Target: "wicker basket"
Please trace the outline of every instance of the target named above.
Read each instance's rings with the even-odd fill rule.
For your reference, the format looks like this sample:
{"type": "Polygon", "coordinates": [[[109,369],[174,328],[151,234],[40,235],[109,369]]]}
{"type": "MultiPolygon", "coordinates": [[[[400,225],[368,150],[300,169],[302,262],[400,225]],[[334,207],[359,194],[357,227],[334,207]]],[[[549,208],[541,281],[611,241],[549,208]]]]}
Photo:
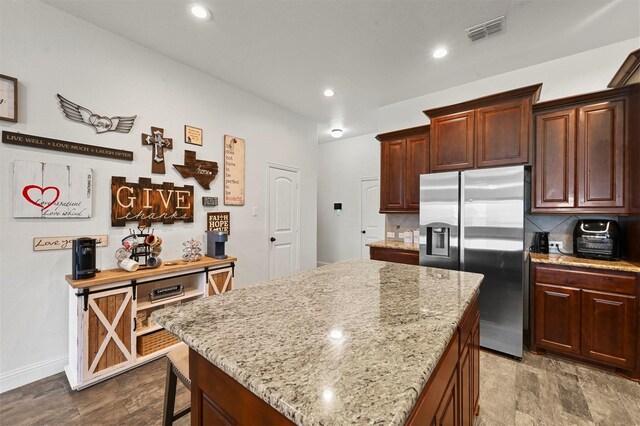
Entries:
{"type": "Polygon", "coordinates": [[[173,345],[179,342],[179,339],[165,329],[163,329],[137,337],[137,351],[140,356],[144,356],[165,348],[173,345]]]}

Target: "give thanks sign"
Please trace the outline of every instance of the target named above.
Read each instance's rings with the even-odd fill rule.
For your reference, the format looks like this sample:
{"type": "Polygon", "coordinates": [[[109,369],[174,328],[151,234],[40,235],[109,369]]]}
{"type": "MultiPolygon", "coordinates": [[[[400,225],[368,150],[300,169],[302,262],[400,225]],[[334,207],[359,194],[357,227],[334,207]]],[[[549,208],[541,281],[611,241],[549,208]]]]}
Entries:
{"type": "Polygon", "coordinates": [[[152,222],[161,222],[165,224],[172,224],[177,221],[193,222],[193,215],[194,193],[193,186],[175,187],[173,183],[167,182],[161,184],[152,184],[150,178],[139,178],[137,183],[128,183],[124,177],[112,177],[112,209],[111,222],[112,226],[125,226],[126,221],[138,221],[140,226],[150,226],[152,222]]]}

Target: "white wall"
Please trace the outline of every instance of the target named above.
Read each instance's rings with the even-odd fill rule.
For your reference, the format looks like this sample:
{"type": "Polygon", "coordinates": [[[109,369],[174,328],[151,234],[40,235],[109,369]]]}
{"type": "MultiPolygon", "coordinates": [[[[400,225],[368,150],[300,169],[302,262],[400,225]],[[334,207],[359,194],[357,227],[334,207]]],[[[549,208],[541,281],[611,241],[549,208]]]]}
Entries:
{"type": "Polygon", "coordinates": [[[484,96],[534,84],[543,83],[539,102],[578,94],[604,90],[629,53],[640,46],[640,39],[636,38],[547,62],[464,84],[379,108],[377,112],[378,131],[381,133],[428,124],[429,120],[422,111],[428,109],[462,102],[484,96]]]}
{"type": "MultiPolygon", "coordinates": [[[[381,133],[428,124],[429,120],[421,111],[430,108],[448,105],[503,91],[543,82],[541,100],[547,100],[606,89],[607,85],[628,54],[640,45],[640,39],[632,39],[611,45],[458,86],[379,108],[377,112],[378,129],[381,133]]],[[[320,156],[318,226],[318,261],[332,262],[359,256],[359,217],[348,216],[346,207],[342,217],[335,217],[331,209],[333,201],[350,200],[357,202],[359,195],[359,186],[353,184],[363,172],[379,176],[379,145],[375,143],[374,134],[320,145],[320,156]]]]}
{"type": "Polygon", "coordinates": [[[319,144],[318,189],[318,262],[322,264],[350,258],[360,258],[360,229],[360,178],[379,177],[379,164],[380,160],[379,143],[373,134],[362,136],[319,144]],[[343,208],[342,212],[339,216],[334,213],[333,204],[341,201],[343,208]]]}
{"type": "Polygon", "coordinates": [[[151,177],[154,184],[165,181],[195,186],[195,220],[193,224],[153,225],[164,241],[162,258],[179,258],[182,240],[204,236],[206,213],[200,202],[202,195],[217,196],[222,204],[223,136],[229,134],[246,139],[246,205],[242,207],[218,207],[207,211],[231,211],[232,230],[226,252],[238,257],[236,285],[242,286],[268,279],[266,207],[266,161],[298,167],[301,171],[301,269],[316,267],[317,197],[317,124],[39,2],[0,2],[0,72],[19,78],[19,124],[0,122],[4,130],[134,151],[134,163],[0,144],[0,324],[0,387],[2,391],[62,370],[67,354],[67,285],[63,277],[71,272],[71,251],[32,252],[32,238],[38,236],[109,234],[110,245],[98,250],[98,268],[108,269],[116,266],[113,254],[127,229],[110,227],[111,176],[124,176],[134,182],[139,177],[151,177]],[[13,219],[12,214],[12,164],[15,159],[88,166],[94,169],[94,215],[91,219],[53,220],[13,219]],[[139,115],[130,134],[108,133],[97,136],[90,127],[64,119],[57,105],[56,92],[100,114],[139,115]],[[204,191],[193,179],[185,180],[169,165],[182,164],[184,149],[196,150],[198,158],[219,162],[220,173],[209,191],[204,191]],[[174,138],[174,148],[167,153],[167,175],[151,175],[149,147],[141,147],[140,133],[150,131],[150,126],[164,127],[166,136],[174,138]],[[183,127],[186,123],[204,129],[203,148],[184,144],[183,127]],[[252,206],[260,208],[258,217],[251,217],[252,206]]]}

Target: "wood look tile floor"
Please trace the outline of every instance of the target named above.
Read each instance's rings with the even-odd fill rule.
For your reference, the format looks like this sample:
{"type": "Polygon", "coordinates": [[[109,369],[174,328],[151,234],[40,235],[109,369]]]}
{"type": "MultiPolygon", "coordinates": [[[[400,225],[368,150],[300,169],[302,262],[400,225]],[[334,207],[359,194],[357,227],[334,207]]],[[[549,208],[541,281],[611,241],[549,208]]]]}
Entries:
{"type": "MultiPolygon", "coordinates": [[[[521,362],[482,351],[481,355],[480,412],[476,425],[517,426],[542,425],[640,425],[640,384],[619,377],[612,374],[551,357],[526,354],[521,362]]],[[[161,425],[166,368],[166,359],[160,359],[79,392],[71,390],[63,373],[58,374],[0,395],[0,425],[161,425]]],[[[186,406],[189,402],[189,392],[179,383],[176,407],[186,406]]],[[[188,425],[191,418],[187,415],[174,424],[188,425]]]]}

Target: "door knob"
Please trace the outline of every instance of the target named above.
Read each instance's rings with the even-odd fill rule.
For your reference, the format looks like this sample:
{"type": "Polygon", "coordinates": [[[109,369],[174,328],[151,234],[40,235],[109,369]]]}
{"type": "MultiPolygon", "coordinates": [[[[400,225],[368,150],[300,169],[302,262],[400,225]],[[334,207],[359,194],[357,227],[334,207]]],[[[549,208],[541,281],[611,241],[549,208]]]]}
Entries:
{"type": "Polygon", "coordinates": [[[366,230],[362,230],[361,232],[362,234],[366,234],[366,230]]]}
{"type": "Polygon", "coordinates": [[[276,238],[275,237],[271,237],[270,240],[271,242],[275,242],[276,240],[276,238]]]}

